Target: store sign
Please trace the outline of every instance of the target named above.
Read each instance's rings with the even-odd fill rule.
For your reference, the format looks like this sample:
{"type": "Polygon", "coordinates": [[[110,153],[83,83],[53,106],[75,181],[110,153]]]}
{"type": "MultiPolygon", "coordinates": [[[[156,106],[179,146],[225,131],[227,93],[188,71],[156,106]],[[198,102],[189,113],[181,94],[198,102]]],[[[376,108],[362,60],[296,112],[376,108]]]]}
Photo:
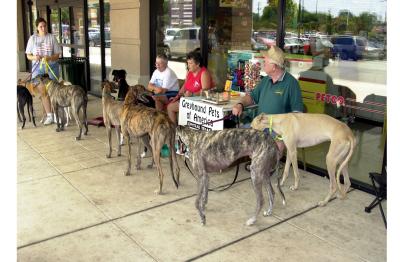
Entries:
{"type": "Polygon", "coordinates": [[[343,96],[337,96],[329,94],[316,92],[316,100],[321,101],[326,103],[330,103],[339,106],[344,106],[345,100],[343,96]]]}
{"type": "Polygon", "coordinates": [[[186,125],[190,127],[195,129],[206,130],[223,130],[223,121],[212,122],[224,118],[223,112],[223,108],[219,106],[200,101],[189,100],[189,99],[182,97],[180,100],[179,114],[178,125],[186,125]]]}

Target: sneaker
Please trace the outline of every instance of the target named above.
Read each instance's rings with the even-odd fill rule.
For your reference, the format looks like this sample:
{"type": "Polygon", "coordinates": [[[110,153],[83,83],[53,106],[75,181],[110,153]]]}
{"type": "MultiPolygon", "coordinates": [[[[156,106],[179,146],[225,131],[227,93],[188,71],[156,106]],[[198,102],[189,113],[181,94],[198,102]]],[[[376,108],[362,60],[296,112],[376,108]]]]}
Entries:
{"type": "Polygon", "coordinates": [[[53,117],[51,116],[47,116],[47,117],[43,124],[45,125],[49,125],[53,123],[53,117]]]}

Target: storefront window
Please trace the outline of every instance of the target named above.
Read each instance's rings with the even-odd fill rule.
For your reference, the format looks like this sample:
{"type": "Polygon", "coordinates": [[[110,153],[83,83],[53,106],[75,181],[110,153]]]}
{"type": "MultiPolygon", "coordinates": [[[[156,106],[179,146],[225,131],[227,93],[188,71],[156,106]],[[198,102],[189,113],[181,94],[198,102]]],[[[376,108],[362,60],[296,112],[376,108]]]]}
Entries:
{"type": "Polygon", "coordinates": [[[200,50],[201,42],[201,1],[197,0],[181,0],[167,1],[159,0],[156,5],[157,20],[156,39],[157,53],[164,53],[168,56],[170,61],[168,65],[177,75],[179,79],[185,79],[186,75],[186,54],[191,51],[196,50],[200,50]]]}
{"type": "MultiPolygon", "coordinates": [[[[369,183],[368,172],[381,172],[385,135],[383,125],[385,121],[386,101],[386,1],[377,1],[373,0],[362,2],[349,0],[337,1],[297,0],[286,0],[285,37],[285,44],[284,48],[287,55],[289,72],[299,79],[306,111],[310,113],[325,113],[346,123],[350,126],[357,139],[358,143],[349,166],[349,173],[352,178],[362,182],[369,183]]],[[[324,158],[318,156],[327,153],[329,143],[306,149],[306,159],[309,164],[326,169],[324,158]]]]}
{"type": "Polygon", "coordinates": [[[89,50],[90,72],[90,81],[91,91],[98,94],[101,94],[100,86],[102,79],[101,63],[100,34],[100,9],[98,0],[88,0],[88,38],[89,50]]]}
{"type": "Polygon", "coordinates": [[[110,12],[110,2],[109,0],[105,0],[104,3],[104,26],[105,46],[105,60],[106,76],[109,76],[111,72],[111,39],[110,12]]]}
{"type": "Polygon", "coordinates": [[[59,9],[57,8],[53,8],[55,9],[51,9],[50,20],[51,29],[51,33],[55,36],[58,42],[60,43],[59,28],[59,9]]]}

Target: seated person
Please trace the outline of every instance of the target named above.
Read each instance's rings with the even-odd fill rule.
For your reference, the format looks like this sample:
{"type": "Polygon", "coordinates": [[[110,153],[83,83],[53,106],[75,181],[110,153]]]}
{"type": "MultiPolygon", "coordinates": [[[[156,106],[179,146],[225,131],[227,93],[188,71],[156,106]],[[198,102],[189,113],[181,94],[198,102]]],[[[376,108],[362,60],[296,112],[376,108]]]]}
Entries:
{"type": "Polygon", "coordinates": [[[151,97],[155,100],[155,108],[158,110],[163,110],[164,106],[169,102],[168,98],[176,96],[179,90],[179,83],[175,72],[168,67],[168,58],[163,54],[161,54],[156,57],[155,67],[156,65],[156,70],[154,71],[147,87],[147,89],[155,94],[151,97]]]}
{"type": "MultiPolygon", "coordinates": [[[[245,107],[250,105],[257,104],[258,106],[258,113],[277,114],[295,112],[303,112],[303,104],[300,86],[296,78],[286,71],[284,65],[284,53],[278,46],[272,46],[267,52],[263,52],[264,58],[264,68],[266,75],[251,93],[246,95],[239,100],[241,101],[232,107],[232,115],[240,115],[245,107]]],[[[283,143],[277,143],[280,150],[282,152],[284,148],[283,143]]]]}
{"type": "Polygon", "coordinates": [[[182,95],[186,97],[191,96],[195,96],[200,95],[202,90],[208,90],[214,87],[214,84],[212,80],[211,75],[207,68],[202,65],[202,58],[200,52],[193,51],[188,53],[186,58],[188,70],[185,81],[183,85],[179,91],[178,95],[173,98],[167,107],[168,114],[171,120],[175,123],[177,123],[177,114],[179,110],[179,100],[182,95]]]}

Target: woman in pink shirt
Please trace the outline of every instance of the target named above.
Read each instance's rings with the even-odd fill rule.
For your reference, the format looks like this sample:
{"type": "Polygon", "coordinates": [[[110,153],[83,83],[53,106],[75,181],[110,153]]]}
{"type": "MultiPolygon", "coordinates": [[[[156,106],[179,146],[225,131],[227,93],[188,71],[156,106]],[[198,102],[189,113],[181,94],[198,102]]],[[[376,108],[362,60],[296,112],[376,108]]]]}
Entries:
{"type": "Polygon", "coordinates": [[[186,97],[191,96],[195,96],[200,95],[202,90],[208,90],[214,87],[214,83],[213,82],[210,74],[206,67],[202,66],[202,58],[199,52],[193,51],[188,53],[186,59],[187,63],[188,71],[185,82],[179,91],[177,96],[175,96],[167,106],[167,111],[170,118],[174,123],[177,123],[177,114],[179,110],[179,100],[182,95],[186,97]]]}

